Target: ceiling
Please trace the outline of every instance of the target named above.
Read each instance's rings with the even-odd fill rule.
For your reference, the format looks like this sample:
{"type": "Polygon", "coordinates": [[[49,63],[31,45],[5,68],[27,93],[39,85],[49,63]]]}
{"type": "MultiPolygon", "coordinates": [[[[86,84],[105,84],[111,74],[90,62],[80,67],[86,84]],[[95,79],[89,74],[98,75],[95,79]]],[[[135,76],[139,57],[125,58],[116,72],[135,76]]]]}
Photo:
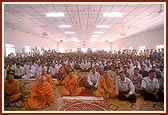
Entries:
{"type": "Polygon", "coordinates": [[[94,40],[99,42],[106,41],[112,42],[112,41],[123,38],[123,32],[128,36],[130,36],[141,32],[155,27],[164,24],[164,15],[166,14],[160,12],[160,10],[164,10],[165,4],[161,5],[161,3],[154,4],[150,3],[145,3],[134,4],[126,2],[121,4],[115,3],[99,3],[95,4],[91,3],[69,4],[58,3],[48,4],[50,3],[34,4],[27,3],[25,4],[4,4],[4,26],[16,29],[35,35],[46,38],[51,39],[58,41],[62,40],[65,41],[72,41],[72,38],[78,38],[79,42],[93,42],[93,40],[91,41],[92,35],[95,35],[94,32],[105,32],[102,34],[98,34],[101,36],[94,40]],[[104,17],[102,13],[109,12],[122,12],[124,16],[120,17],[104,17]],[[64,12],[66,16],[62,17],[46,17],[45,14],[47,12],[64,12]],[[96,28],[97,25],[109,25],[111,28],[96,28]],[[71,25],[71,28],[59,28],[58,25],[67,25],[71,25]],[[65,34],[66,31],[71,31],[76,32],[73,34],[65,34]],[[45,35],[43,34],[48,33],[45,35]]]}

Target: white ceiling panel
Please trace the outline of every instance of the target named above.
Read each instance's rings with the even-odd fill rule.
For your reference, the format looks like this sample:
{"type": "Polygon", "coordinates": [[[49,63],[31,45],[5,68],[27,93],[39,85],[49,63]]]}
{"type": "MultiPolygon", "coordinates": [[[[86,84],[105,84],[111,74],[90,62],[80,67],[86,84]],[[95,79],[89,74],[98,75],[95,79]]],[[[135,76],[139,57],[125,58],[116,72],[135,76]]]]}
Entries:
{"type": "MultiPolygon", "coordinates": [[[[53,39],[57,41],[60,40],[60,37],[70,41],[72,37],[80,38],[78,39],[82,42],[85,38],[85,41],[89,40],[93,34],[94,31],[100,31],[105,32],[101,36],[97,41],[102,41],[107,38],[110,41],[116,40],[122,38],[121,33],[123,33],[123,27],[125,33],[129,36],[152,28],[160,25],[164,24],[164,15],[161,13],[159,13],[160,9],[160,3],[156,4],[148,3],[131,4],[127,3],[120,4],[122,3],[102,3],[74,4],[57,4],[53,3],[53,4],[47,3],[49,4],[4,4],[4,23],[5,27],[9,27],[18,29],[35,35],[42,36],[43,31],[49,33],[48,39],[53,39]],[[114,17],[112,18],[107,18],[102,15],[106,12],[122,12],[123,16],[119,18],[114,17]],[[64,12],[66,16],[62,17],[50,18],[44,15],[48,12],[64,12]],[[72,28],[58,28],[57,26],[61,24],[68,24],[72,26],[72,28]],[[109,28],[96,28],[97,25],[102,25],[102,24],[112,26],[109,28]],[[64,33],[65,31],[73,31],[76,33],[70,36],[64,33]]],[[[163,8],[165,6],[162,6],[162,10],[163,8]]]]}

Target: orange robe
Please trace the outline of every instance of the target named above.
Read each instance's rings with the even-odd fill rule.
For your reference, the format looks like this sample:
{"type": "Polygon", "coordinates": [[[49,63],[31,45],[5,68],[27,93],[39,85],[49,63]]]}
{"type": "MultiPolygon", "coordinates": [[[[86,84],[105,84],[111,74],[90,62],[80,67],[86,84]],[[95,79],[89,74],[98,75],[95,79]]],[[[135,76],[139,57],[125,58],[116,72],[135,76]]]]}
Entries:
{"type": "Polygon", "coordinates": [[[64,95],[69,95],[76,96],[80,94],[82,90],[80,87],[79,89],[77,77],[76,76],[72,76],[72,79],[69,78],[71,77],[67,77],[65,80],[65,87],[62,91],[61,94],[64,95]]]}
{"type": "Polygon", "coordinates": [[[48,103],[54,103],[55,99],[53,91],[53,89],[50,83],[46,82],[45,83],[44,85],[41,85],[40,82],[35,82],[34,86],[33,86],[29,96],[26,101],[26,105],[25,106],[26,110],[38,110],[43,108],[48,103]]]}
{"type": "Polygon", "coordinates": [[[114,90],[114,82],[113,78],[109,77],[108,77],[106,81],[105,79],[102,75],[99,79],[98,83],[98,87],[95,93],[95,96],[102,97],[106,99],[110,97],[113,97],[118,95],[118,91],[114,90]]]}
{"type": "Polygon", "coordinates": [[[5,97],[8,96],[9,96],[9,99],[4,98],[6,99],[3,101],[10,103],[16,101],[21,98],[22,94],[23,96],[21,85],[19,80],[14,80],[14,82],[10,83],[8,83],[8,80],[5,80],[4,83],[4,93],[5,97]]]}
{"type": "MultiPolygon", "coordinates": [[[[52,86],[53,84],[53,83],[51,74],[46,74],[45,77],[46,77],[46,81],[50,83],[52,86]]],[[[40,76],[41,75],[37,76],[36,81],[37,83],[39,80],[40,76]]]]}

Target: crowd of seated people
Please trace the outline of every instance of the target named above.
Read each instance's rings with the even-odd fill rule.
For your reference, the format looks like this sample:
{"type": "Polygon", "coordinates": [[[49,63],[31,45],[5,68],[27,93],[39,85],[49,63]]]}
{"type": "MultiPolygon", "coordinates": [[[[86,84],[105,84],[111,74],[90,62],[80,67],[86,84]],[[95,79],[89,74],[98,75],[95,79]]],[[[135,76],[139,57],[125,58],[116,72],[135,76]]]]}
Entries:
{"type": "MultiPolygon", "coordinates": [[[[111,52],[107,52],[103,51],[82,53],[83,52],[73,53],[61,53],[53,51],[47,51],[42,54],[35,54],[24,57],[23,55],[14,57],[5,57],[4,66],[4,77],[8,79],[7,75],[13,75],[15,79],[29,79],[33,78],[36,79],[36,83],[40,83],[38,81],[47,82],[52,86],[52,79],[55,78],[66,87],[61,91],[61,95],[68,95],[75,96],[80,94],[82,90],[79,86],[77,77],[73,71],[80,72],[90,72],[87,77],[88,88],[93,91],[94,96],[102,97],[105,99],[112,97],[117,97],[121,100],[127,100],[132,103],[136,103],[136,97],[140,95],[144,96],[144,100],[159,101],[164,101],[163,95],[164,91],[164,55],[163,50],[158,52],[151,50],[151,52],[148,50],[137,55],[137,53],[134,49],[132,52],[128,50],[124,50],[122,53],[120,52],[113,54],[111,52]]],[[[32,107],[27,103],[28,108],[38,109],[32,107]]],[[[42,106],[45,106],[44,102],[42,106]]],[[[34,100],[33,98],[29,100],[34,100]]],[[[4,98],[8,98],[7,96],[4,98]]],[[[40,84],[42,85],[45,83],[40,84]]]]}

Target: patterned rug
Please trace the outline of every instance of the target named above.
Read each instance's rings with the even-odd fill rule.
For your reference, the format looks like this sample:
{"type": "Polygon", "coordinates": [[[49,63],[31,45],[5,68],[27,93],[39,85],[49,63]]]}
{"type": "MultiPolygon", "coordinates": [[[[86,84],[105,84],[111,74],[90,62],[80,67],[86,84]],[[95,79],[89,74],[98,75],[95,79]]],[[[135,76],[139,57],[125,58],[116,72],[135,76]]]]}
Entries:
{"type": "Polygon", "coordinates": [[[84,88],[86,89],[82,91],[79,96],[93,96],[93,92],[90,90],[86,88],[84,88]]]}
{"type": "Polygon", "coordinates": [[[61,97],[58,102],[58,106],[57,110],[60,111],[107,111],[109,110],[108,107],[107,103],[105,102],[103,98],[100,98],[88,96],[87,97],[85,96],[73,96],[75,97],[69,96],[64,96],[66,97],[61,97]]]}

